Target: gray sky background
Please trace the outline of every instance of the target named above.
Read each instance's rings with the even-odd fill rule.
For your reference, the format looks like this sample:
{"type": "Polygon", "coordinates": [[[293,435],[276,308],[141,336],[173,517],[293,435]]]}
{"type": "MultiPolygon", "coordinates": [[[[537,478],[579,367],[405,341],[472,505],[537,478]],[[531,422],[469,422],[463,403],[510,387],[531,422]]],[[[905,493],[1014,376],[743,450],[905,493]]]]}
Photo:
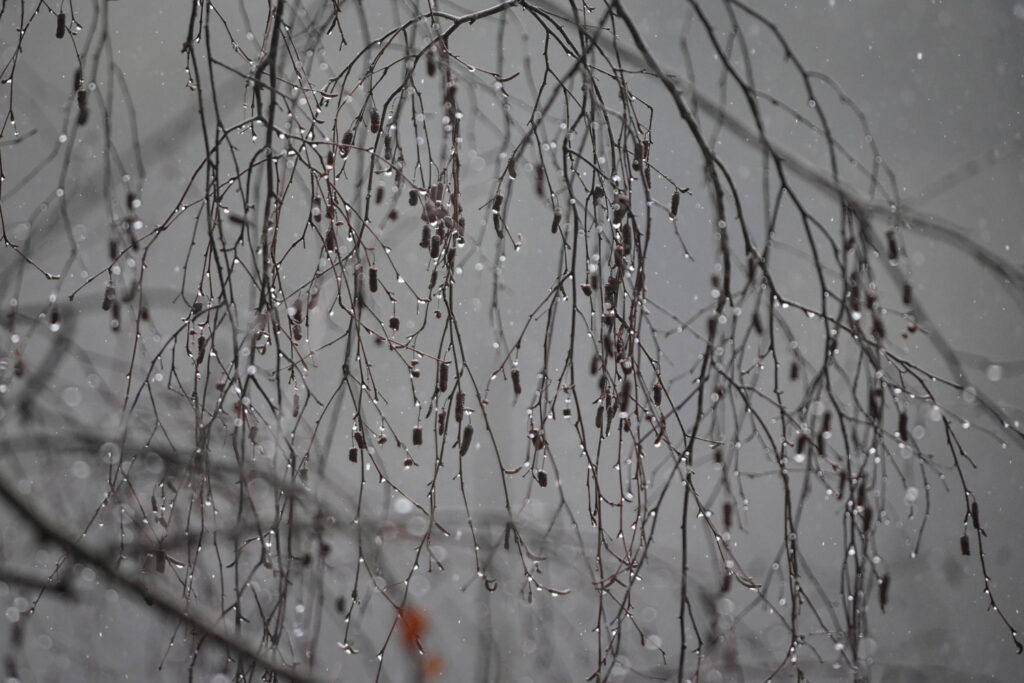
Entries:
{"type": "MultiPolygon", "coordinates": [[[[883,156],[897,176],[906,203],[956,223],[987,248],[1022,266],[1024,242],[1024,2],[772,1],[757,8],[776,24],[806,68],[829,75],[864,112],[883,156]]],[[[1021,665],[1000,621],[986,610],[983,581],[974,558],[961,558],[956,544],[964,504],[933,480],[933,504],[921,556],[909,558],[917,520],[878,535],[895,583],[889,614],[871,616],[878,676],[885,681],[1013,680],[1021,665]]],[[[186,84],[181,43],[187,20],[184,5],[122,1],[109,3],[115,59],[124,71],[137,111],[147,177],[143,193],[146,221],[161,221],[179,200],[178,191],[202,149],[194,130],[173,126],[195,101],[186,84]]],[[[1024,315],[994,281],[953,250],[910,236],[908,242],[918,295],[954,348],[968,359],[969,380],[1023,419],[1024,315]],[[992,364],[1002,368],[993,382],[992,364]]],[[[166,647],[169,630],[107,591],[95,591],[91,604],[71,609],[54,599],[42,602],[32,633],[50,634],[50,646],[36,638],[28,646],[37,656],[52,648],[60,653],[54,664],[38,669],[61,677],[80,656],[96,662],[95,681],[110,671],[151,671],[166,647]],[[145,647],[123,647],[124,642],[141,642],[145,647]]],[[[18,124],[38,131],[36,139],[3,150],[6,179],[3,211],[13,237],[24,240],[31,211],[51,197],[59,180],[51,166],[10,197],[10,187],[48,154],[66,122],[71,74],[69,56],[43,43],[26,44],[18,96],[26,114],[18,124]]],[[[1012,622],[1024,625],[1024,596],[1017,585],[1024,572],[1024,453],[975,428],[961,435],[978,462],[969,484],[985,504],[986,554],[993,585],[1012,622]]],[[[666,66],[680,69],[678,42],[684,19],[677,3],[665,0],[636,5],[647,39],[666,66]]],[[[531,281],[527,255],[544,265],[549,247],[526,231],[523,255],[510,256],[509,321],[522,320],[550,280],[531,281]]],[[[499,634],[545,633],[529,619],[565,619],[566,637],[555,645],[571,653],[586,620],[586,606],[554,607],[555,615],[524,610],[496,614],[489,625],[499,634]]],[[[83,316],[78,328],[84,347],[116,357],[129,351],[127,340],[111,337],[103,322],[83,316]]],[[[786,99],[798,91],[776,53],[759,65],[761,87],[786,99]]],[[[423,588],[423,599],[442,605],[467,595],[457,590],[468,581],[465,566],[423,588]]],[[[706,287],[707,275],[664,260],[659,284],[667,291],[706,287]]],[[[487,626],[468,620],[437,636],[449,651],[474,647],[476,631],[487,626]]],[[[471,267],[494,257],[486,248],[466,256],[466,283],[478,287],[483,320],[488,300],[489,270],[475,276],[471,267]]],[[[495,414],[495,432],[520,449],[522,413],[519,408],[495,414]]],[[[107,228],[84,217],[72,219],[88,263],[90,245],[104,244],[107,228]]],[[[660,591],[674,591],[677,580],[655,564],[642,600],[657,607],[660,591]]],[[[99,149],[88,139],[75,147],[73,168],[83,175],[96,172],[99,149]]],[[[28,273],[22,297],[42,305],[54,286],[28,273]]],[[[150,277],[176,289],[175,256],[153,262],[150,277]]],[[[89,387],[86,368],[55,377],[51,388],[60,396],[70,386],[89,387]]],[[[117,416],[87,401],[79,409],[85,418],[116,428],[117,416]]],[[[794,135],[789,150],[820,164],[820,146],[794,135]]],[[[684,157],[669,131],[657,130],[658,155],[684,157]]],[[[507,658],[530,653],[537,643],[511,640],[500,643],[507,658]]],[[[776,539],[760,544],[753,531],[743,546],[752,557],[775,549],[776,539]]],[[[492,158],[485,170],[467,184],[485,201],[492,158]]],[[[10,25],[0,27],[0,52],[5,62],[13,47],[10,25]]],[[[491,507],[492,484],[481,484],[478,510],[483,517],[491,507]]],[[[449,680],[469,680],[472,664],[453,663],[449,680]]],[[[487,33],[466,51],[485,56],[494,51],[487,33]]],[[[839,131],[849,139],[856,136],[855,120],[839,115],[839,131]]],[[[10,255],[0,254],[5,292],[14,272],[10,255]]],[[[570,581],[577,570],[569,558],[552,576],[570,581]]],[[[825,526],[811,523],[807,535],[832,544],[825,526]]],[[[651,616],[652,628],[671,629],[674,614],[651,616]]],[[[484,368],[495,364],[491,348],[482,348],[474,359],[484,368]]],[[[7,518],[0,516],[6,538],[26,540],[7,518]]],[[[223,91],[230,111],[242,90],[235,84],[223,91]]],[[[810,560],[823,573],[835,561],[832,554],[810,560]]],[[[37,227],[49,239],[66,239],[52,224],[37,227]]],[[[82,283],[78,273],[59,289],[61,296],[82,283]]],[[[348,476],[344,461],[328,474],[344,482],[348,476]]],[[[14,605],[15,593],[0,591],[0,606],[14,605]]],[[[492,463],[467,465],[483,479],[492,463]]],[[[56,555],[41,551],[35,561],[42,567],[56,555]]],[[[567,653],[562,671],[580,671],[567,653]]],[[[189,414],[164,416],[188,427],[189,414]]],[[[977,419],[970,404],[961,406],[964,419],[977,419]]],[[[674,540],[657,559],[671,562],[674,540]]],[[[400,422],[412,424],[416,416],[400,411],[400,422]]],[[[500,605],[517,605],[514,589],[500,605]]],[[[390,17],[382,1],[378,20],[390,17]]],[[[519,56],[523,47],[513,45],[508,54],[519,56]]],[[[49,243],[35,245],[45,258],[49,243]]],[[[752,654],[751,671],[763,665],[752,654]]],[[[166,670],[164,680],[177,680],[175,672],[166,670]]],[[[79,491],[83,503],[95,492],[79,491]]],[[[816,672],[827,681],[829,668],[816,672]]],[[[672,653],[671,635],[663,646],[672,653]]]]}

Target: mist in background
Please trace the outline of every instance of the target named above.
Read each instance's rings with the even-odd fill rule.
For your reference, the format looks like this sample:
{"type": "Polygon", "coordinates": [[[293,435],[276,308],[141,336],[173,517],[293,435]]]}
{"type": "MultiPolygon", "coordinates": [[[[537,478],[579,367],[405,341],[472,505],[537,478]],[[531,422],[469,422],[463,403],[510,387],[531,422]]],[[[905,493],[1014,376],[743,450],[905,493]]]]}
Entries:
{"type": "MultiPolygon", "coordinates": [[[[486,76],[464,70],[463,203],[467,243],[457,249],[459,300],[466,363],[488,401],[485,439],[482,406],[472,405],[476,438],[462,459],[449,434],[446,467],[433,474],[432,458],[395,441],[425,424],[429,446],[437,403],[429,400],[437,365],[422,358],[424,391],[389,347],[368,344],[358,352],[388,397],[375,409],[388,419],[367,418],[374,434],[389,436],[372,449],[380,465],[351,462],[352,404],[325,404],[337,386],[348,317],[325,306],[310,309],[304,386],[294,404],[317,405],[317,419],[266,416],[266,427],[253,437],[253,467],[279,471],[291,449],[287,434],[311,429],[306,468],[317,499],[329,500],[338,515],[305,519],[336,534],[316,569],[284,600],[291,652],[318,642],[315,671],[331,680],[369,680],[379,673],[379,642],[394,628],[394,608],[366,590],[372,575],[382,596],[410,595],[430,618],[425,649],[441,654],[447,680],[545,680],[536,662],[547,662],[548,680],[583,680],[593,670],[594,574],[583,551],[598,533],[586,526],[589,474],[572,423],[560,418],[583,410],[568,401],[550,406],[553,426],[544,430],[552,455],[536,459],[531,427],[542,411],[530,411],[528,401],[542,369],[551,377],[564,369],[545,357],[545,338],[565,341],[570,309],[554,325],[535,315],[561,265],[561,243],[550,235],[551,207],[534,196],[528,158],[508,197],[512,219],[500,244],[494,238],[489,206],[503,170],[498,107],[472,89],[494,88],[486,76]],[[502,559],[513,509],[526,543],[544,560],[545,591],[525,584],[518,556],[502,559]],[[436,542],[441,551],[415,557],[416,540],[431,528],[408,501],[426,501],[426,490],[436,478],[437,520],[451,535],[436,542]],[[512,393],[510,363],[523,377],[522,395],[512,393]],[[360,570],[362,603],[354,609],[350,594],[360,570]],[[301,631],[314,610],[322,623],[315,634],[301,631]],[[523,330],[552,325],[547,337],[528,336],[523,330]],[[552,484],[541,488],[532,472],[544,469],[552,484]]],[[[73,96],[74,53],[65,40],[24,42],[13,89],[4,86],[3,104],[18,112],[20,139],[2,138],[4,226],[44,270],[67,273],[60,281],[48,280],[9,250],[0,251],[0,290],[15,301],[35,341],[19,347],[36,381],[0,395],[0,414],[9,449],[35,418],[55,439],[76,439],[84,426],[166,445],[161,456],[132,458],[131,471],[151,483],[188,469],[190,448],[229,453],[237,438],[228,420],[197,437],[181,341],[166,352],[175,331],[190,324],[188,298],[203,278],[192,251],[204,229],[192,211],[203,188],[185,190],[205,154],[182,46],[189,20],[187,4],[108,2],[111,56],[123,73],[101,72],[98,87],[130,92],[135,117],[117,110],[112,131],[95,122],[78,130],[73,96]],[[158,225],[168,226],[144,260],[122,265],[117,277],[141,279],[151,323],[114,331],[102,309],[113,198],[134,187],[145,232],[158,225]],[[58,328],[72,342],[61,346],[45,335],[55,301],[64,316],[58,328]],[[151,400],[140,377],[158,373],[167,389],[151,400]],[[139,146],[117,144],[114,160],[102,140],[137,137],[139,146]],[[67,132],[83,130],[70,148],[67,132]]],[[[871,139],[831,92],[808,108],[801,85],[765,28],[750,34],[756,86],[807,114],[826,106],[836,137],[869,164],[873,142],[894,174],[902,202],[969,230],[969,238],[1019,267],[1024,266],[1024,3],[766,2],[758,11],[775,24],[807,70],[824,73],[857,105],[870,125],[871,139]]],[[[991,611],[976,556],[964,557],[956,540],[969,523],[951,468],[922,469],[886,481],[891,520],[877,535],[875,549],[893,583],[885,613],[872,609],[867,655],[874,681],[1014,681],[1021,662],[1005,627],[991,611]]],[[[0,581],[1,638],[22,622],[20,680],[181,680],[193,654],[185,630],[151,611],[133,595],[78,564],[73,597],[0,581]]],[[[962,252],[915,232],[904,237],[917,300],[964,362],[964,377],[1016,420],[1024,407],[1021,301],[962,252]]],[[[637,76],[633,94],[652,107],[651,162],[692,193],[683,196],[678,236],[661,210],[653,233],[647,285],[651,299],[696,311],[708,303],[709,254],[716,253],[701,165],[671,102],[651,78],[637,76]]],[[[990,584],[1011,623],[1024,623],[1024,475],[1021,444],[993,428],[972,395],[944,394],[975,468],[965,467],[969,488],[982,502],[990,584]]],[[[56,518],[115,552],[127,535],[147,539],[150,521],[136,527],[106,494],[122,454],[116,440],[45,459],[11,451],[0,455],[1,471],[56,518]]],[[[667,500],[663,535],[647,554],[643,582],[636,584],[632,614],[648,638],[606,675],[673,677],[678,654],[679,500],[667,500]]],[[[690,560],[701,623],[728,623],[736,628],[721,646],[708,646],[708,658],[725,663],[708,676],[730,681],[729,665],[760,681],[778,665],[790,634],[759,604],[747,611],[743,594],[725,603],[705,587],[721,583],[712,540],[695,541],[690,560]]],[[[421,212],[405,203],[406,186],[392,196],[391,177],[380,180],[399,215],[375,225],[381,240],[374,255],[384,290],[366,303],[385,334],[391,316],[405,333],[431,318],[403,286],[422,291],[431,276],[419,247],[421,212]]],[[[676,2],[628,3],[660,64],[714,99],[720,70],[705,50],[686,63],[679,43],[694,34],[692,14],[676,2]]],[[[766,480],[751,479],[742,530],[734,530],[737,555],[759,580],[778,562],[781,503],[766,480]]],[[[809,504],[799,526],[806,563],[830,582],[842,560],[841,513],[820,496],[809,504]]],[[[308,273],[323,263],[318,242],[302,239],[309,180],[300,177],[279,220],[283,240],[297,245],[288,257],[289,299],[309,295],[308,273]]],[[[45,575],[62,564],[63,553],[0,506],[0,563],[45,575]]],[[[669,391],[682,392],[704,344],[668,313],[652,314],[662,327],[669,391]]],[[[737,189],[756,206],[763,195],[760,152],[726,130],[716,150],[743,184],[737,189]]],[[[215,610],[223,604],[224,564],[178,556],[166,569],[215,610]]],[[[767,122],[784,152],[824,170],[830,160],[821,139],[779,110],[767,122]]],[[[809,298],[818,285],[806,266],[799,230],[781,231],[778,286],[796,298],[809,298]]],[[[255,64],[266,8],[222,7],[225,24],[257,28],[213,49],[226,64],[244,53],[255,64]]],[[[504,73],[521,72],[506,88],[513,95],[532,70],[535,78],[541,46],[513,24],[503,45],[504,73]]],[[[498,70],[494,24],[461,28],[449,48],[467,63],[498,70]]],[[[217,105],[226,122],[251,115],[252,90],[226,70],[218,73],[217,105]]],[[[363,44],[361,26],[344,26],[324,42],[324,55],[295,55],[332,70],[363,44]]],[[[893,343],[924,366],[948,372],[929,340],[907,334],[893,343]]],[[[828,643],[806,670],[814,680],[851,680],[828,643]]],[[[710,448],[696,453],[694,486],[711,495],[719,481],[710,448]]],[[[256,330],[263,323],[254,314],[259,291],[241,290],[233,327],[256,330]]],[[[17,46],[14,8],[0,16],[0,62],[7,63],[17,46]]],[[[929,452],[945,449],[943,434],[926,411],[912,417],[929,452]]],[[[391,3],[364,3],[371,36],[394,24],[391,3]]],[[[345,267],[313,283],[325,301],[345,296],[345,267]]],[[[280,572],[251,578],[256,603],[280,596],[280,572]]],[[[813,320],[794,327],[794,333],[809,356],[825,347],[813,320]]],[[[588,390],[597,382],[585,373],[597,341],[580,334],[576,362],[588,390]]],[[[242,534],[252,545],[224,543],[240,557],[258,558],[265,531],[242,534]]],[[[671,478],[672,457],[649,450],[650,476],[671,478]]],[[[252,499],[273,506],[281,494],[270,481],[253,483],[252,499]]],[[[418,680],[416,664],[397,660],[384,680],[418,680]]],[[[156,556],[125,558],[125,567],[153,577],[156,556]]],[[[447,337],[429,327],[416,346],[438,352],[447,337]]],[[[557,115],[537,132],[556,158],[557,115]]],[[[275,352],[252,360],[252,377],[270,377],[275,352]]],[[[208,645],[199,659],[210,658],[201,680],[215,680],[219,654],[208,645]]],[[[757,469],[755,448],[736,449],[746,468],[757,469]]],[[[436,123],[441,102],[423,102],[427,122],[436,123]]],[[[131,491],[135,505],[149,509],[149,490],[131,491]]],[[[220,522],[243,514],[219,500],[220,522]]],[[[345,182],[356,183],[365,166],[347,166],[345,182]]],[[[781,581],[765,591],[769,601],[784,597],[781,581]]],[[[724,106],[741,107],[740,93],[725,92],[724,106]]],[[[658,185],[660,209],[669,202],[667,186],[658,185]]],[[[898,298],[898,285],[880,282],[881,290],[898,298]]]]}

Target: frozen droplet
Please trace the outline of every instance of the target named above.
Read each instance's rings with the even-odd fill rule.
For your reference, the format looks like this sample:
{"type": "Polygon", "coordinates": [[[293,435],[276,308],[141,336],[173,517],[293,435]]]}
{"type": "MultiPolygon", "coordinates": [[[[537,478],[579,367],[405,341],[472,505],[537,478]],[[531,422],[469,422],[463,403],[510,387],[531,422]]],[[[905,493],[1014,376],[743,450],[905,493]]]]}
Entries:
{"type": "Polygon", "coordinates": [[[76,407],[81,403],[82,397],[82,391],[76,386],[69,386],[62,392],[62,398],[66,405],[72,408],[76,407]]]}

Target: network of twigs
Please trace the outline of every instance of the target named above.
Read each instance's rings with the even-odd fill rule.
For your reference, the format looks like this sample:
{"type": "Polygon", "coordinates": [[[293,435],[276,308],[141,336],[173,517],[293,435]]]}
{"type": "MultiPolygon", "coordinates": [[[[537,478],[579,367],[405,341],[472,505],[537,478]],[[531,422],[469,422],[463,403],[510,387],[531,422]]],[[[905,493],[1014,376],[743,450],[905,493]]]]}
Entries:
{"type": "Polygon", "coordinates": [[[117,59],[116,3],[3,3],[0,26],[16,47],[0,70],[8,107],[0,132],[5,336],[0,342],[1,498],[56,555],[43,574],[0,548],[0,578],[25,594],[5,664],[13,678],[32,657],[19,646],[42,604],[76,592],[84,566],[176,624],[160,659],[166,670],[249,680],[419,680],[465,666],[487,681],[503,668],[602,680],[626,674],[682,679],[740,664],[744,634],[765,627],[766,676],[801,676],[808,663],[825,663],[863,680],[870,670],[869,615],[886,608],[892,579],[878,537],[918,496],[920,545],[936,479],[959,492],[965,514],[960,549],[979,563],[990,605],[1022,648],[991,586],[982,545],[985,535],[956,407],[966,395],[998,438],[1021,446],[1020,427],[977,387],[913,293],[907,236],[952,244],[1002,281],[1018,304],[1024,275],[950,226],[905,206],[858,109],[829,78],[805,68],[772,22],[739,0],[681,3],[685,26],[673,57],[656,54],[640,8],[617,0],[509,0],[476,10],[438,1],[272,3],[253,9],[203,1],[190,4],[172,100],[180,110],[154,138],[139,130],[129,65],[117,59]],[[59,144],[35,142],[18,103],[37,74],[25,61],[30,41],[47,41],[64,71],[59,144]],[[793,83],[784,96],[761,80],[748,44],[754,34],[793,83]],[[175,157],[182,169],[176,185],[148,180],[144,160],[175,157]],[[820,169],[777,142],[795,132],[812,143],[820,169]],[[810,517],[834,539],[828,548],[805,541],[810,517]],[[82,474],[72,494],[56,475],[68,466],[82,474]],[[32,144],[47,149],[36,166],[17,155],[32,144]],[[828,111],[860,125],[839,134],[828,111]]]}

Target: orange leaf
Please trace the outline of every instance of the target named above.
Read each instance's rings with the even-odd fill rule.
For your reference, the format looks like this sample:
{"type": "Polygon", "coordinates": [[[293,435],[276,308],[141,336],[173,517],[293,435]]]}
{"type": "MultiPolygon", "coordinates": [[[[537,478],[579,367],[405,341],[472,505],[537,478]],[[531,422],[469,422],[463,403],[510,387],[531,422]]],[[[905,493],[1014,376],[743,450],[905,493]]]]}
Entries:
{"type": "Polygon", "coordinates": [[[439,677],[443,673],[444,667],[443,659],[440,655],[432,654],[427,654],[421,661],[420,668],[421,676],[426,679],[439,677]]]}
{"type": "Polygon", "coordinates": [[[425,634],[429,625],[429,620],[425,612],[419,609],[406,607],[399,610],[400,625],[400,634],[405,647],[409,649],[418,649],[420,641],[425,634]]]}

